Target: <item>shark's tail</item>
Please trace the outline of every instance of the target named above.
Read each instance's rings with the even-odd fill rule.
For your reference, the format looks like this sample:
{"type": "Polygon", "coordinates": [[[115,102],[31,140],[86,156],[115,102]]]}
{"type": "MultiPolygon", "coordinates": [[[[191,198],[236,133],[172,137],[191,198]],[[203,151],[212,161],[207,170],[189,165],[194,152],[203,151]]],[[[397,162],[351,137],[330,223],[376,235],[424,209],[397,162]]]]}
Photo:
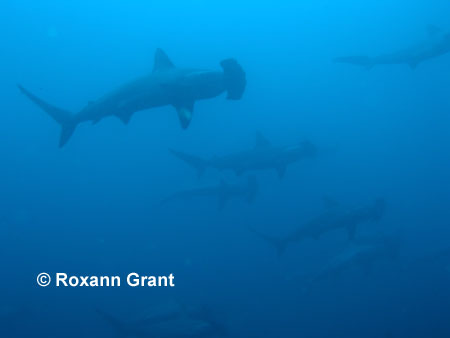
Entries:
{"type": "Polygon", "coordinates": [[[254,200],[259,191],[259,185],[255,176],[249,176],[248,179],[248,194],[247,198],[249,203],[253,203],[254,200]]]}
{"type": "Polygon", "coordinates": [[[260,232],[251,227],[247,228],[258,237],[262,239],[268,243],[270,245],[276,249],[277,255],[280,258],[285,251],[289,243],[286,239],[278,237],[267,235],[260,232]]]}
{"type": "Polygon", "coordinates": [[[186,163],[197,170],[198,176],[201,177],[204,173],[209,164],[208,161],[196,156],[188,154],[178,151],[171,149],[169,149],[170,153],[172,154],[186,163]]]}
{"type": "Polygon", "coordinates": [[[96,309],[96,311],[110,326],[115,332],[115,337],[120,338],[124,338],[129,336],[129,331],[130,331],[126,324],[118,319],[107,313],[99,309],[96,309]]]}
{"type": "Polygon", "coordinates": [[[226,89],[228,94],[226,99],[233,100],[240,100],[245,90],[246,84],[246,75],[243,69],[235,59],[225,59],[220,64],[224,71],[224,77],[226,89]]]}
{"type": "Polygon", "coordinates": [[[334,59],[334,62],[339,63],[345,63],[354,65],[361,66],[369,70],[375,65],[373,61],[370,57],[366,56],[349,56],[347,57],[339,57],[334,59]]]}
{"type": "Polygon", "coordinates": [[[77,125],[71,113],[65,110],[56,107],[44,101],[28,91],[20,85],[18,85],[19,90],[33,102],[43,110],[58,123],[59,123],[62,129],[61,130],[59,145],[61,148],[66,144],[74,132],[77,125]]]}

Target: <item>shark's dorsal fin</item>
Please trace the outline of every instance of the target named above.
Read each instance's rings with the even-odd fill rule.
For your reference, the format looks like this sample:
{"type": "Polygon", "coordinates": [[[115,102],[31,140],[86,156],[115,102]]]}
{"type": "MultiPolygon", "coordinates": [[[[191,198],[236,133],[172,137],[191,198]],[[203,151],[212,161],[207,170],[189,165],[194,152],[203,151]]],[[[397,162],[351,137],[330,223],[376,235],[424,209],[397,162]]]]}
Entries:
{"type": "Polygon", "coordinates": [[[154,64],[153,72],[161,71],[163,70],[167,70],[175,67],[167,55],[162,49],[158,48],[155,53],[154,64]]]}
{"type": "Polygon", "coordinates": [[[427,32],[430,37],[436,36],[438,34],[442,33],[443,31],[440,27],[430,24],[428,25],[427,26],[427,32]]]}
{"type": "Polygon", "coordinates": [[[271,144],[264,136],[261,132],[258,132],[256,133],[255,148],[268,148],[272,145],[271,144]]]}

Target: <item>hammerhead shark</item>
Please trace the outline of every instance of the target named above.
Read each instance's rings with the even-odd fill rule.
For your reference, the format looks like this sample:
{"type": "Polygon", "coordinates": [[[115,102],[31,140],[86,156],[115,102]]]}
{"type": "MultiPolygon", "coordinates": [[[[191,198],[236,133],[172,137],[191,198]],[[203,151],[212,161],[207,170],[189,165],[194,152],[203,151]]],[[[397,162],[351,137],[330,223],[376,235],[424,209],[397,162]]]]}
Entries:
{"type": "Polygon", "coordinates": [[[194,103],[198,100],[213,98],[227,91],[227,100],[240,100],[243,94],[246,86],[245,72],[235,59],[224,59],[220,64],[224,71],[218,71],[182,68],[176,68],[170,59],[161,49],[156,49],[153,72],[148,75],[126,84],[95,101],[91,102],[76,114],[54,106],[37,97],[19,84],[19,90],[43,110],[61,126],[61,132],[59,146],[64,146],[69,140],[78,124],[89,120],[94,124],[108,116],[117,116],[124,124],[128,124],[133,114],[138,111],[170,105],[176,109],[182,128],[186,129],[189,125],[193,116],[194,103]]]}
{"type": "Polygon", "coordinates": [[[162,201],[163,204],[175,199],[189,199],[195,197],[201,197],[205,196],[216,197],[218,200],[218,209],[222,210],[229,199],[237,197],[245,197],[249,203],[253,202],[259,190],[258,182],[254,176],[249,176],[246,185],[238,184],[229,184],[223,180],[217,185],[212,186],[181,191],[173,194],[162,201]]]}
{"type": "Polygon", "coordinates": [[[368,221],[379,221],[384,213],[385,205],[384,199],[378,199],[371,205],[354,208],[346,208],[339,205],[338,203],[328,198],[324,200],[326,211],[317,217],[312,219],[301,227],[284,237],[277,237],[264,234],[250,227],[249,230],[268,243],[276,249],[278,256],[281,256],[290,244],[297,243],[309,238],[317,240],[326,233],[340,229],[347,229],[349,239],[353,240],[356,234],[357,226],[368,221]]]}
{"type": "Polygon", "coordinates": [[[364,273],[367,274],[371,271],[375,262],[385,259],[395,259],[399,256],[400,246],[400,239],[396,236],[383,236],[376,238],[357,241],[334,257],[307,280],[309,287],[323,280],[328,279],[354,267],[363,269],[364,273]]]}
{"type": "Polygon", "coordinates": [[[244,151],[224,156],[205,159],[178,151],[170,149],[172,154],[197,170],[198,176],[202,176],[205,171],[208,167],[220,170],[232,170],[239,176],[245,172],[250,171],[273,169],[277,172],[280,178],[284,177],[288,165],[303,159],[312,158],[316,157],[317,149],[314,145],[307,141],[301,142],[297,144],[288,146],[273,146],[261,133],[257,133],[255,146],[251,149],[244,151]]]}
{"type": "Polygon", "coordinates": [[[434,26],[430,25],[428,28],[428,39],[416,45],[391,53],[383,54],[374,57],[364,56],[357,56],[337,57],[334,61],[338,63],[346,63],[361,66],[367,69],[370,69],[377,65],[384,65],[405,64],[409,65],[411,69],[415,69],[422,62],[445,54],[450,52],[450,33],[447,33],[434,26]]]}
{"type": "Polygon", "coordinates": [[[136,319],[128,321],[121,320],[101,310],[97,309],[97,313],[108,323],[115,332],[117,337],[124,338],[151,338],[155,337],[168,338],[192,338],[196,337],[215,338],[227,337],[228,333],[227,328],[214,319],[209,308],[204,307],[200,308],[186,308],[182,306],[165,307],[162,311],[154,311],[150,314],[146,314],[136,319]]]}

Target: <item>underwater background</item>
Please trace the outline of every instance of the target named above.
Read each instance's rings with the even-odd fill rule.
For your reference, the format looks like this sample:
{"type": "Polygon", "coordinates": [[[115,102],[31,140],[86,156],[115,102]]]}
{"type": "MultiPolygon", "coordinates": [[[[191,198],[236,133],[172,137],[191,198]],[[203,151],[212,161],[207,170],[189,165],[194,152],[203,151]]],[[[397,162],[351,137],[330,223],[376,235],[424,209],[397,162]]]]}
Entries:
{"type": "MultiPolygon", "coordinates": [[[[450,224],[450,54],[440,56],[411,69],[406,65],[380,66],[370,70],[332,62],[335,57],[356,54],[374,55],[400,49],[426,38],[428,24],[450,31],[448,1],[326,0],[284,1],[58,1],[4,0],[0,6],[1,77],[0,170],[0,337],[114,337],[122,335],[99,314],[99,309],[125,321],[165,304],[184,304],[180,307],[200,307],[225,328],[228,337],[448,337],[450,333],[450,256],[435,254],[449,248],[450,224]],[[176,66],[220,69],[219,61],[233,56],[245,69],[247,84],[242,100],[230,101],[224,97],[196,102],[193,120],[187,131],[181,129],[173,106],[137,112],[126,127],[117,118],[108,118],[95,125],[81,124],[66,147],[58,149],[59,126],[21,94],[16,85],[20,84],[59,107],[76,112],[91,101],[137,77],[152,72],[155,49],[162,48],[176,66]],[[287,235],[324,211],[323,198],[345,205],[366,205],[381,197],[387,204],[381,220],[358,226],[356,238],[392,235],[400,240],[399,257],[378,260],[369,270],[356,264],[306,288],[306,280],[352,244],[345,231],[338,230],[291,246],[280,256],[249,229],[277,236],[287,235]],[[253,149],[256,135],[262,135],[276,147],[309,141],[319,148],[317,156],[290,165],[281,179],[275,170],[253,171],[260,187],[254,202],[234,198],[220,211],[215,197],[160,202],[176,191],[226,182],[245,182],[248,175],[209,169],[202,176],[168,152],[173,149],[207,158],[253,149]],[[80,275],[175,274],[175,288],[40,288],[35,281],[40,272],[80,275]]],[[[160,331],[148,337],[176,337],[160,331]]]]}

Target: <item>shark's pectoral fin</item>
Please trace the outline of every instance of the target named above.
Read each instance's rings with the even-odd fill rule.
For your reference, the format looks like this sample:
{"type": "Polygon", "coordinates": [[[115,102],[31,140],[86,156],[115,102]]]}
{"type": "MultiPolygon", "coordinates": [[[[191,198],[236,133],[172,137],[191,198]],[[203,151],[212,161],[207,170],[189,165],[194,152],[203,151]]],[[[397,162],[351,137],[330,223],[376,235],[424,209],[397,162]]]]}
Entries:
{"type": "Polygon", "coordinates": [[[187,129],[192,119],[193,114],[193,110],[191,107],[191,109],[185,106],[180,106],[176,107],[177,112],[181,126],[183,129],[187,129]]]}
{"type": "Polygon", "coordinates": [[[412,70],[415,70],[417,67],[419,63],[419,61],[413,60],[414,61],[410,61],[408,64],[412,70]]]}
{"type": "Polygon", "coordinates": [[[174,104],[173,105],[177,111],[177,112],[180,122],[182,128],[185,129],[188,127],[192,119],[194,106],[194,101],[189,99],[190,100],[183,100],[174,104]]]}
{"type": "Polygon", "coordinates": [[[278,174],[279,178],[284,178],[286,170],[286,165],[284,164],[280,164],[275,168],[278,174]]]}
{"type": "Polygon", "coordinates": [[[126,126],[129,123],[132,115],[132,113],[123,113],[121,114],[116,114],[116,115],[126,126]]]}
{"type": "Polygon", "coordinates": [[[62,124],[61,127],[61,132],[60,136],[59,147],[63,147],[68,141],[73,134],[75,130],[77,125],[75,124],[62,124]]]}

